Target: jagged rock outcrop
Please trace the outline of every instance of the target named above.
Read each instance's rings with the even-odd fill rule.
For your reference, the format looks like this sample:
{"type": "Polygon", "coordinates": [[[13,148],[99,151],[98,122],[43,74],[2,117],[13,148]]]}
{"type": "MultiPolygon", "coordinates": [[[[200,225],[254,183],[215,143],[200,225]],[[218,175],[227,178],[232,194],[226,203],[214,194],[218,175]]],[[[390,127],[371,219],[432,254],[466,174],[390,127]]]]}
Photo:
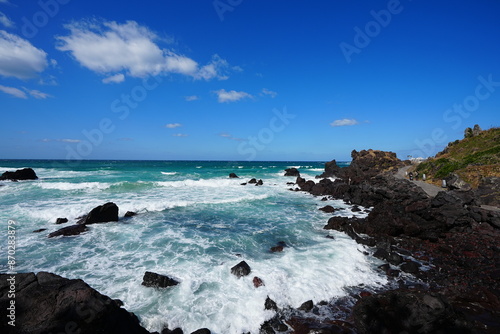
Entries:
{"type": "Polygon", "coordinates": [[[102,205],[98,206],[91,210],[88,215],[87,215],[77,223],[87,225],[91,224],[117,221],[119,220],[118,213],[119,209],[117,205],[113,202],[109,202],[102,205]]]}
{"type": "Polygon", "coordinates": [[[143,280],[142,285],[149,287],[164,288],[174,286],[180,284],[178,283],[181,283],[174,279],[167,276],[147,271],[146,271],[143,277],[143,280]]]}
{"type": "Polygon", "coordinates": [[[88,227],[86,225],[78,224],[77,224],[65,227],[53,232],[48,235],[49,238],[60,236],[73,236],[78,235],[84,232],[88,231],[88,227]]]}
{"type": "Polygon", "coordinates": [[[300,173],[298,169],[293,167],[291,168],[289,168],[285,169],[285,173],[284,176],[291,176],[296,177],[300,176],[300,173]]]}
{"type": "Polygon", "coordinates": [[[231,268],[231,273],[238,277],[239,278],[243,276],[246,276],[250,274],[251,270],[250,266],[244,261],[242,261],[239,263],[231,268]]]}
{"type": "Polygon", "coordinates": [[[331,161],[326,163],[325,164],[325,171],[320,175],[315,178],[327,178],[331,177],[340,176],[341,169],[342,168],[338,166],[335,159],[331,161]]]}
{"type": "Polygon", "coordinates": [[[0,176],[0,180],[10,180],[14,181],[23,180],[34,180],[38,179],[38,178],[35,172],[32,168],[25,168],[23,169],[17,170],[13,172],[9,171],[5,172],[0,176]]]}
{"type": "Polygon", "coordinates": [[[138,318],[133,314],[120,307],[122,303],[101,294],[79,279],[68,279],[48,272],[39,272],[38,274],[30,273],[23,273],[15,275],[0,274],[0,308],[5,311],[11,305],[11,301],[15,300],[15,328],[10,326],[4,318],[0,324],[0,332],[5,333],[18,333],[23,334],[64,333],[70,332],[84,334],[104,333],[115,334],[150,334],[147,330],[140,326],[138,318]],[[15,280],[15,299],[8,297],[11,285],[15,280]],[[14,276],[14,280],[10,279],[14,276]]]}

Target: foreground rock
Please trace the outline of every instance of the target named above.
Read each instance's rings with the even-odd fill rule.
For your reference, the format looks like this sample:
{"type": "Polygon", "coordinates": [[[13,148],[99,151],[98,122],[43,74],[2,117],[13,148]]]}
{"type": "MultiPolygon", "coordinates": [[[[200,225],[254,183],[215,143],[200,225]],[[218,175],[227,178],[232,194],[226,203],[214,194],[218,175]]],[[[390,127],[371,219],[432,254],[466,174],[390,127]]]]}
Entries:
{"type": "MultiPolygon", "coordinates": [[[[122,303],[99,293],[80,279],[70,280],[51,273],[39,272],[38,274],[26,273],[15,275],[15,285],[16,289],[15,296],[15,327],[8,325],[4,318],[0,324],[0,333],[13,333],[13,327],[16,333],[40,334],[45,333],[75,333],[84,334],[103,333],[116,334],[121,333],[145,334],[150,333],[140,326],[138,318],[133,314],[120,307],[122,303]]],[[[12,275],[0,274],[0,308],[5,311],[10,305],[12,299],[8,297],[12,275]]]]}
{"type": "Polygon", "coordinates": [[[463,316],[457,312],[446,300],[443,296],[433,293],[422,291],[395,290],[362,298],[355,306],[353,312],[356,327],[360,333],[463,333],[463,334],[472,332],[463,316]]]}
{"type": "Polygon", "coordinates": [[[17,170],[14,172],[9,171],[5,172],[0,176],[0,180],[10,180],[14,181],[23,180],[34,180],[38,179],[37,175],[36,174],[32,168],[25,168],[23,169],[17,170]]]}
{"type": "Polygon", "coordinates": [[[300,176],[300,173],[298,169],[293,167],[291,168],[285,169],[285,173],[284,176],[291,176],[296,177],[300,176]]]}
{"type": "Polygon", "coordinates": [[[142,285],[149,287],[165,288],[168,287],[174,286],[179,284],[179,282],[178,281],[167,276],[158,274],[151,272],[145,272],[143,279],[142,285]]]}

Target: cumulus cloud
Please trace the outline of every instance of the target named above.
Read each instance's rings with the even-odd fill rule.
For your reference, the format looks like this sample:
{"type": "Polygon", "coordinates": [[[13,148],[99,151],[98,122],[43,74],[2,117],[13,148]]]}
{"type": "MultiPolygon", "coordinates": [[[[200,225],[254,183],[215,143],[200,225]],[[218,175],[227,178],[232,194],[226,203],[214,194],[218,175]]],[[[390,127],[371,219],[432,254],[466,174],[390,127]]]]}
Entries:
{"type": "Polygon", "coordinates": [[[218,97],[218,102],[221,103],[233,102],[246,98],[252,98],[253,96],[245,92],[241,91],[234,91],[236,90],[227,91],[224,89],[220,89],[222,90],[214,91],[218,97]]]}
{"type": "Polygon", "coordinates": [[[155,75],[174,73],[190,76],[196,79],[210,80],[214,78],[225,79],[229,71],[234,71],[239,68],[230,66],[226,61],[215,54],[209,63],[201,67],[195,60],[167,49],[163,49],[157,44],[160,40],[156,33],[134,21],[128,21],[122,24],[114,22],[92,20],[94,21],[81,21],[66,25],[65,28],[69,30],[70,34],[66,36],[58,36],[57,50],[70,52],[75,59],[83,66],[95,72],[108,75],[119,72],[123,72],[132,77],[145,77],[149,75],[155,75]]]}
{"type": "Polygon", "coordinates": [[[15,35],[0,29],[0,76],[13,77],[21,79],[29,79],[37,76],[37,74],[42,72],[48,67],[47,55],[44,51],[33,46],[30,42],[15,35]]]}
{"type": "Polygon", "coordinates": [[[124,81],[125,80],[125,76],[121,73],[118,74],[114,75],[113,75],[103,79],[102,82],[106,84],[111,83],[120,83],[124,81]]]}
{"type": "Polygon", "coordinates": [[[359,124],[360,123],[356,120],[354,119],[350,119],[344,118],[346,119],[342,119],[336,120],[329,124],[333,127],[347,126],[351,126],[359,124]]]}
{"type": "Polygon", "coordinates": [[[1,24],[7,28],[11,28],[15,25],[4,13],[0,12],[0,24],[1,24]]]}
{"type": "Polygon", "coordinates": [[[184,97],[186,101],[190,102],[191,101],[199,100],[199,97],[195,95],[190,95],[192,96],[186,96],[184,97]]]}
{"type": "Polygon", "coordinates": [[[278,95],[277,92],[272,91],[267,89],[268,88],[263,88],[262,90],[262,94],[265,95],[267,95],[273,98],[274,98],[278,95]]]}
{"type": "Polygon", "coordinates": [[[168,123],[170,124],[166,124],[165,127],[167,128],[174,129],[172,128],[177,128],[182,126],[182,124],[178,123],[168,123]]]}
{"type": "Polygon", "coordinates": [[[1,91],[14,97],[19,98],[26,99],[28,98],[27,94],[23,91],[17,88],[0,85],[0,91],[1,91]]]}

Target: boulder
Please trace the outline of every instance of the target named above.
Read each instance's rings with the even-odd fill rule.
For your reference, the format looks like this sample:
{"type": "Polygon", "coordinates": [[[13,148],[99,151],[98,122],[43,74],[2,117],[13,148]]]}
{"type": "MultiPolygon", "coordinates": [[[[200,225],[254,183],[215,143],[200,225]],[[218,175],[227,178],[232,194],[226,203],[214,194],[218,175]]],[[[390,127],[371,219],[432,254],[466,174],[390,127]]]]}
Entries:
{"type": "Polygon", "coordinates": [[[325,172],[318,176],[316,177],[319,178],[327,178],[331,177],[338,176],[340,175],[341,167],[338,166],[335,159],[331,161],[326,163],[325,164],[325,172]]]}
{"type": "Polygon", "coordinates": [[[258,186],[264,185],[263,184],[263,180],[261,179],[259,179],[255,185],[258,186]]]}
{"type": "Polygon", "coordinates": [[[77,223],[82,224],[86,225],[98,223],[103,223],[107,222],[118,221],[118,211],[119,211],[118,207],[115,203],[109,202],[105,204],[97,207],[96,207],[90,211],[88,215],[77,223]]]}
{"type": "Polygon", "coordinates": [[[462,180],[456,173],[452,173],[447,177],[445,179],[447,187],[449,190],[453,190],[468,191],[472,189],[471,185],[462,180]]]}
{"type": "Polygon", "coordinates": [[[254,178],[253,178],[247,182],[250,184],[256,184],[257,182],[258,181],[254,178]]]}
{"type": "Polygon", "coordinates": [[[309,301],[304,302],[298,309],[302,311],[309,312],[313,309],[314,305],[312,300],[307,300],[309,301]]]}
{"type": "Polygon", "coordinates": [[[17,170],[14,172],[9,171],[5,172],[0,176],[0,180],[11,180],[15,181],[22,180],[34,180],[38,179],[37,175],[36,174],[32,168],[25,168],[23,169],[17,170]]]}
{"type": "Polygon", "coordinates": [[[378,294],[368,296],[359,300],[354,307],[353,312],[354,321],[359,333],[471,333],[464,319],[442,296],[430,292],[401,290],[394,290],[378,294]]]}
{"type": "Polygon", "coordinates": [[[239,263],[231,268],[231,273],[238,277],[239,278],[243,276],[246,276],[250,274],[251,270],[250,266],[244,261],[242,261],[239,263]]]}
{"type": "Polygon", "coordinates": [[[253,280],[254,287],[257,288],[261,286],[264,286],[265,285],[262,280],[258,277],[254,277],[253,280]]]}
{"type": "Polygon", "coordinates": [[[167,276],[147,271],[146,271],[143,277],[143,280],[142,285],[149,287],[164,288],[174,286],[179,284],[179,282],[178,281],[167,276]]]}
{"type": "Polygon", "coordinates": [[[201,328],[203,329],[199,329],[191,333],[192,334],[211,334],[211,331],[210,330],[206,328],[201,328]]]}
{"type": "Polygon", "coordinates": [[[481,178],[478,187],[476,191],[476,195],[481,205],[487,205],[500,207],[500,177],[496,177],[490,176],[492,177],[485,177],[481,178]]]}
{"type": "Polygon", "coordinates": [[[265,305],[264,305],[266,310],[272,310],[277,311],[278,309],[276,302],[274,302],[268,295],[265,301],[265,305]]]}
{"type": "Polygon", "coordinates": [[[230,173],[229,176],[229,178],[240,178],[234,173],[230,173]]]}
{"type": "Polygon", "coordinates": [[[336,209],[330,205],[328,205],[319,209],[320,210],[327,213],[332,213],[336,211],[338,209],[336,209]]]}
{"type": "Polygon", "coordinates": [[[88,226],[80,224],[74,224],[76,225],[67,226],[49,234],[48,237],[49,238],[60,236],[71,236],[78,235],[88,230],[88,226]]]}
{"type": "Polygon", "coordinates": [[[68,222],[68,219],[66,218],[57,218],[55,224],[63,224],[68,222]]]}
{"type": "Polygon", "coordinates": [[[294,168],[288,168],[284,170],[286,171],[285,172],[284,176],[291,176],[296,177],[300,176],[300,173],[298,169],[294,168]]]}
{"type": "MultiPolygon", "coordinates": [[[[20,273],[15,276],[15,305],[16,309],[15,320],[15,332],[36,334],[49,333],[103,333],[116,334],[121,333],[148,334],[149,332],[140,326],[138,317],[122,308],[120,302],[101,294],[79,279],[69,279],[47,272],[38,273],[20,273]]],[[[0,274],[0,309],[6,310],[13,299],[8,296],[10,288],[12,275],[0,274]]],[[[2,320],[0,327],[0,333],[13,333],[13,327],[7,324],[7,321],[2,320]]]]}

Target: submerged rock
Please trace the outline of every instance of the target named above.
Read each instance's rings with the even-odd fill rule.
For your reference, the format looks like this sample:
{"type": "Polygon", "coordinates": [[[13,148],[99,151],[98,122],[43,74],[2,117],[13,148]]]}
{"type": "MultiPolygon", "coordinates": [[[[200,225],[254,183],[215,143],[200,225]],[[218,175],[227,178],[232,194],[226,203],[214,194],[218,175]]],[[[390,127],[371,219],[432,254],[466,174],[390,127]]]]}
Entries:
{"type": "Polygon", "coordinates": [[[49,238],[60,236],[71,236],[78,235],[88,230],[88,228],[86,225],[76,224],[75,225],[67,226],[49,234],[48,237],[49,238]]]}
{"type": "Polygon", "coordinates": [[[23,169],[17,170],[14,172],[9,171],[5,172],[0,176],[0,180],[10,180],[14,181],[21,180],[34,180],[38,179],[37,175],[36,174],[32,168],[25,168],[23,169]]]}
{"type": "Polygon", "coordinates": [[[124,216],[126,218],[132,217],[137,215],[137,213],[135,213],[137,212],[127,211],[124,216]]]}
{"type": "Polygon", "coordinates": [[[251,270],[250,266],[244,261],[242,261],[239,263],[231,268],[231,273],[238,277],[239,278],[243,276],[246,276],[250,274],[251,270]]]}
{"type": "Polygon", "coordinates": [[[144,275],[142,285],[149,287],[165,288],[168,287],[178,285],[179,283],[178,281],[167,276],[147,271],[144,275]]]}
{"type": "Polygon", "coordinates": [[[63,224],[68,222],[68,219],[66,218],[57,218],[55,224],[63,224]]]}
{"type": "MultiPolygon", "coordinates": [[[[69,279],[53,274],[45,272],[35,273],[20,273],[15,276],[15,306],[16,310],[15,319],[15,332],[36,334],[49,333],[73,333],[88,334],[92,333],[125,334],[149,334],[147,330],[140,326],[138,318],[133,314],[120,307],[120,303],[98,292],[79,279],[69,279]]],[[[0,308],[6,311],[13,299],[8,297],[12,275],[0,274],[0,308]]],[[[13,333],[13,327],[2,320],[0,327],[0,333],[13,333]]]]}

